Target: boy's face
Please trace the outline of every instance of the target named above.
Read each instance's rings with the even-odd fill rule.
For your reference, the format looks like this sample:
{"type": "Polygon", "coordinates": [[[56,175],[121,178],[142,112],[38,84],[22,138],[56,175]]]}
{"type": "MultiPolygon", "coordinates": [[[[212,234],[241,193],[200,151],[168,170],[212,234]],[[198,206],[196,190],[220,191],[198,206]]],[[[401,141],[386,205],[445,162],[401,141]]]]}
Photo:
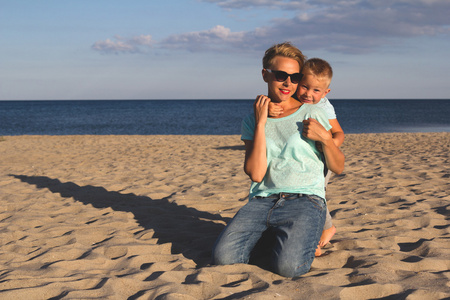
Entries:
{"type": "MultiPolygon", "coordinates": [[[[280,102],[289,100],[294,94],[297,88],[298,84],[292,84],[291,77],[287,77],[285,81],[277,81],[275,74],[263,69],[262,73],[264,81],[268,83],[268,97],[274,102],[280,102]]],[[[300,71],[299,63],[295,59],[280,56],[276,56],[272,65],[269,69],[273,71],[282,71],[288,74],[292,74],[299,73],[300,71]]]]}
{"type": "Polygon", "coordinates": [[[298,98],[301,103],[316,104],[331,91],[328,87],[329,84],[327,80],[320,80],[315,76],[310,74],[308,75],[304,75],[301,81],[298,86],[297,93],[298,98]]]}

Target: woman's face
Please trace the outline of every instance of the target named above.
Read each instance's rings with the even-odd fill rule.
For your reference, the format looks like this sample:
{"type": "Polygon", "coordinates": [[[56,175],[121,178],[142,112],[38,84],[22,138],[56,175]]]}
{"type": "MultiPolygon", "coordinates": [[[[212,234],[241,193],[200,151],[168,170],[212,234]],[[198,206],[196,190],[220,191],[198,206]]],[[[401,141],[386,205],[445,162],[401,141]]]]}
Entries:
{"type": "MultiPolygon", "coordinates": [[[[295,92],[297,88],[298,84],[293,84],[289,76],[285,81],[281,82],[276,80],[274,74],[264,69],[263,72],[263,77],[264,81],[268,83],[268,97],[274,102],[281,102],[289,100],[295,92]]],[[[295,59],[280,56],[276,56],[270,70],[275,71],[283,71],[289,74],[300,73],[300,68],[298,63],[295,59]]]]}

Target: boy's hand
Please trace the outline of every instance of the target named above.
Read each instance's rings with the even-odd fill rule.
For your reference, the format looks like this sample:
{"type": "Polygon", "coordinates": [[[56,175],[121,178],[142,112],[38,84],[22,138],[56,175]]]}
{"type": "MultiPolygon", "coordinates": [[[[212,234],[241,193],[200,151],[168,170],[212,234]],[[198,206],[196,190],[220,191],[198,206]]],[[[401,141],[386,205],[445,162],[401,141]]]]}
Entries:
{"type": "Polygon", "coordinates": [[[283,113],[283,109],[280,104],[281,103],[275,103],[271,102],[269,103],[268,116],[271,117],[276,117],[283,113]]]}
{"type": "Polygon", "coordinates": [[[312,118],[307,119],[309,120],[304,120],[303,123],[303,136],[317,142],[325,142],[329,140],[332,140],[332,136],[330,132],[325,129],[318,121],[312,118]]]}

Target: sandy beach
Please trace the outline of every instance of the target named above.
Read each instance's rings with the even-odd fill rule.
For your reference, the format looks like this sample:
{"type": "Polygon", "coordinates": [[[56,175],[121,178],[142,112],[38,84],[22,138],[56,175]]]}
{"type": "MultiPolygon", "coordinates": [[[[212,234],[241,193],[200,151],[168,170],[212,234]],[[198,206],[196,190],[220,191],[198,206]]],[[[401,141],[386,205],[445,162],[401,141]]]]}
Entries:
{"type": "Polygon", "coordinates": [[[449,220],[450,192],[450,133],[391,133],[387,134],[348,134],[342,148],[346,156],[346,168],[342,175],[332,177],[327,190],[328,204],[337,232],[324,250],[325,254],[315,260],[309,273],[299,278],[285,278],[253,265],[210,266],[210,253],[215,240],[225,225],[247,200],[249,180],[243,171],[244,148],[239,136],[6,136],[0,140],[0,299],[324,299],[443,299],[450,296],[450,225],[449,220]]]}

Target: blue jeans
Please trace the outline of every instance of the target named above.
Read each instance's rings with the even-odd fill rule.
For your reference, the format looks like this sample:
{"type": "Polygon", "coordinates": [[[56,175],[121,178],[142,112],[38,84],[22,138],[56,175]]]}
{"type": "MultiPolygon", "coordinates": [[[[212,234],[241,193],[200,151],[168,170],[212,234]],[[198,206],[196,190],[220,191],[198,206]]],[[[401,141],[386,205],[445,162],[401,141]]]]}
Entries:
{"type": "Polygon", "coordinates": [[[269,229],[275,233],[275,242],[271,252],[270,265],[272,271],[286,277],[294,277],[307,273],[314,259],[316,250],[323,228],[325,220],[326,204],[323,198],[314,195],[292,194],[282,193],[265,197],[255,197],[242,207],[220,235],[213,249],[213,264],[222,265],[241,263],[248,263],[253,249],[265,231],[269,229]]]}

